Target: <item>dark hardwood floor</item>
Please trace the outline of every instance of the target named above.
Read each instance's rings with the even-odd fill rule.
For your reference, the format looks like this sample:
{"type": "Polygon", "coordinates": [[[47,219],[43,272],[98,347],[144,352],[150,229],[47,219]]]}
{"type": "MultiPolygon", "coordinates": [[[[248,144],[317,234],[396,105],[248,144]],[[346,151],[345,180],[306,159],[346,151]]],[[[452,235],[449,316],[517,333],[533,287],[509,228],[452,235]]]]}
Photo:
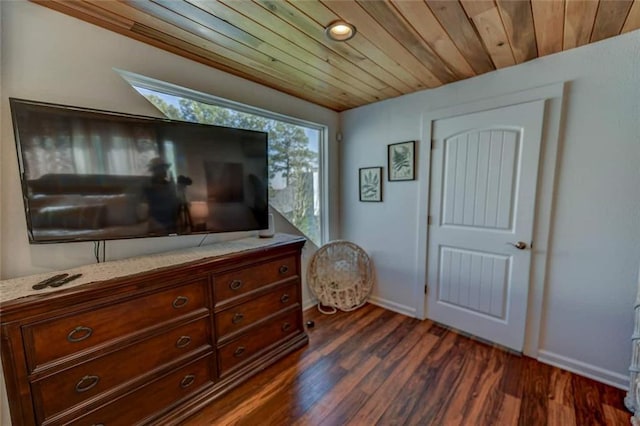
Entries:
{"type": "Polygon", "coordinates": [[[420,321],[370,305],[353,312],[326,316],[312,309],[305,312],[305,320],[314,319],[315,327],[308,330],[310,344],[267,369],[207,407],[184,424],[189,425],[431,425],[556,425],[562,426],[611,425],[630,425],[630,415],[623,406],[623,391],[466,337],[429,321],[420,321]]]}

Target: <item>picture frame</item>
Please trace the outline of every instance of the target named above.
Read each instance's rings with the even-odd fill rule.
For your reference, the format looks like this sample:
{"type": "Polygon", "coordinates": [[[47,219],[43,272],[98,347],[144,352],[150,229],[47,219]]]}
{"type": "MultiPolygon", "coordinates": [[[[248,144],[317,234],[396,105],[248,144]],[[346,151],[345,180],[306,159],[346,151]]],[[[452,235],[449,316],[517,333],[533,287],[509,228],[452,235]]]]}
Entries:
{"type": "Polygon", "coordinates": [[[415,180],[415,141],[407,141],[388,145],[388,181],[408,181],[415,180]]]}
{"type": "Polygon", "coordinates": [[[359,200],[362,202],[382,202],[382,167],[365,167],[359,169],[359,200]]]}

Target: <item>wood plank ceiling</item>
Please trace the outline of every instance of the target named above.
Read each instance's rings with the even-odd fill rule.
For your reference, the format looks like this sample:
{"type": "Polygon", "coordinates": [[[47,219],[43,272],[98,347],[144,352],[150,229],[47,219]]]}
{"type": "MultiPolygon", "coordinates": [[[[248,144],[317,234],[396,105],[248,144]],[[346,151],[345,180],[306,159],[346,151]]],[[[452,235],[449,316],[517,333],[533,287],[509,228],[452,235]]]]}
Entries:
{"type": "Polygon", "coordinates": [[[152,45],[332,109],[339,111],[453,82],[601,40],[640,28],[640,0],[321,0],[217,0],[31,0],[42,5],[152,45]],[[335,20],[344,20],[356,26],[357,36],[346,42],[329,41],[324,35],[324,27],[335,20]]]}

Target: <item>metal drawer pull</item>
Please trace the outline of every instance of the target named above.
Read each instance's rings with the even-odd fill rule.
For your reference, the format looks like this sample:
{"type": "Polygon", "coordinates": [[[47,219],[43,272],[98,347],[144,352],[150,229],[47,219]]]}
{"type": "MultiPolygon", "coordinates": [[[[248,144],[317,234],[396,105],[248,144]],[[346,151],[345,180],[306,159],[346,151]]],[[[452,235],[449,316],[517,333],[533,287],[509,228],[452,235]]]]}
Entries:
{"type": "Polygon", "coordinates": [[[98,376],[90,375],[85,376],[76,384],[75,389],[77,393],[82,393],[87,391],[91,389],[97,385],[100,379],[98,376]]]}
{"type": "Polygon", "coordinates": [[[178,348],[183,348],[189,345],[191,341],[191,340],[190,336],[181,336],[176,342],[175,346],[178,348]]]}
{"type": "Polygon", "coordinates": [[[195,379],[195,375],[191,374],[190,374],[188,375],[187,375],[182,379],[180,383],[180,387],[184,389],[188,387],[194,383],[195,379]]]}
{"type": "Polygon", "coordinates": [[[282,265],[281,267],[280,265],[279,272],[280,274],[284,274],[288,272],[289,268],[287,265],[282,265]]]}
{"type": "Polygon", "coordinates": [[[95,423],[91,425],[93,426],[105,426],[103,423],[95,424],[95,423]]]}
{"type": "Polygon", "coordinates": [[[236,291],[240,289],[242,287],[243,283],[241,280],[233,280],[229,285],[230,289],[236,291]]]}
{"type": "Polygon", "coordinates": [[[281,328],[283,332],[286,332],[290,330],[291,328],[291,324],[288,322],[284,322],[281,328]]]}
{"type": "Polygon", "coordinates": [[[245,347],[241,346],[239,346],[234,352],[234,357],[240,357],[244,354],[245,350],[245,347]]]}
{"type": "Polygon", "coordinates": [[[67,341],[73,343],[79,342],[84,340],[88,338],[92,335],[93,329],[89,327],[82,326],[78,326],[70,332],[67,337],[67,341]]]}
{"type": "Polygon", "coordinates": [[[286,293],[282,295],[280,299],[281,303],[286,303],[290,300],[290,296],[286,293]]]}
{"type": "Polygon", "coordinates": [[[237,324],[243,321],[244,319],[244,315],[241,313],[235,313],[232,318],[232,322],[233,324],[237,324]]]}
{"type": "Polygon", "coordinates": [[[188,302],[188,298],[184,296],[179,296],[173,301],[172,306],[177,309],[182,307],[186,305],[188,302]]]}

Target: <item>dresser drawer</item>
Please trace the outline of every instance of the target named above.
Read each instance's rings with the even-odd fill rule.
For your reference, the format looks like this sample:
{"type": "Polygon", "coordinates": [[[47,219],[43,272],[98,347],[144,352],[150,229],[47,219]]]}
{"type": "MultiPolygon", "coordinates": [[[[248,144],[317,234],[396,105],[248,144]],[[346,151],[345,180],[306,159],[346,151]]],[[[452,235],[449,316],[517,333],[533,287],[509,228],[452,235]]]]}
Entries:
{"type": "Polygon", "coordinates": [[[73,313],[23,327],[23,332],[30,371],[46,363],[108,341],[116,338],[120,338],[196,310],[206,308],[207,302],[207,279],[203,278],[197,281],[161,292],[144,296],[96,309],[73,313]]]}
{"type": "Polygon", "coordinates": [[[299,311],[293,311],[277,318],[261,327],[252,330],[225,345],[220,347],[218,360],[220,369],[220,376],[224,376],[235,368],[248,361],[272,345],[296,334],[301,331],[298,319],[299,311]]]}
{"type": "Polygon", "coordinates": [[[220,274],[214,276],[214,285],[215,289],[214,294],[216,305],[224,301],[237,297],[278,281],[298,275],[296,257],[292,255],[256,265],[220,274]]]}
{"type": "Polygon", "coordinates": [[[279,288],[274,291],[237,306],[227,309],[215,315],[216,331],[216,335],[219,341],[224,340],[228,336],[245,328],[281,310],[298,303],[298,283],[279,288]]]}
{"type": "Polygon", "coordinates": [[[210,318],[207,317],[185,324],[161,334],[123,348],[119,350],[77,365],[32,383],[32,389],[36,404],[39,419],[44,420],[77,404],[118,387],[181,357],[198,352],[210,351],[212,347],[209,340],[210,318]]]}
{"type": "Polygon", "coordinates": [[[84,416],[64,424],[79,425],[102,425],[106,426],[119,425],[128,426],[144,421],[150,421],[177,402],[186,398],[214,382],[214,356],[210,354],[175,370],[168,374],[84,416]]]}

